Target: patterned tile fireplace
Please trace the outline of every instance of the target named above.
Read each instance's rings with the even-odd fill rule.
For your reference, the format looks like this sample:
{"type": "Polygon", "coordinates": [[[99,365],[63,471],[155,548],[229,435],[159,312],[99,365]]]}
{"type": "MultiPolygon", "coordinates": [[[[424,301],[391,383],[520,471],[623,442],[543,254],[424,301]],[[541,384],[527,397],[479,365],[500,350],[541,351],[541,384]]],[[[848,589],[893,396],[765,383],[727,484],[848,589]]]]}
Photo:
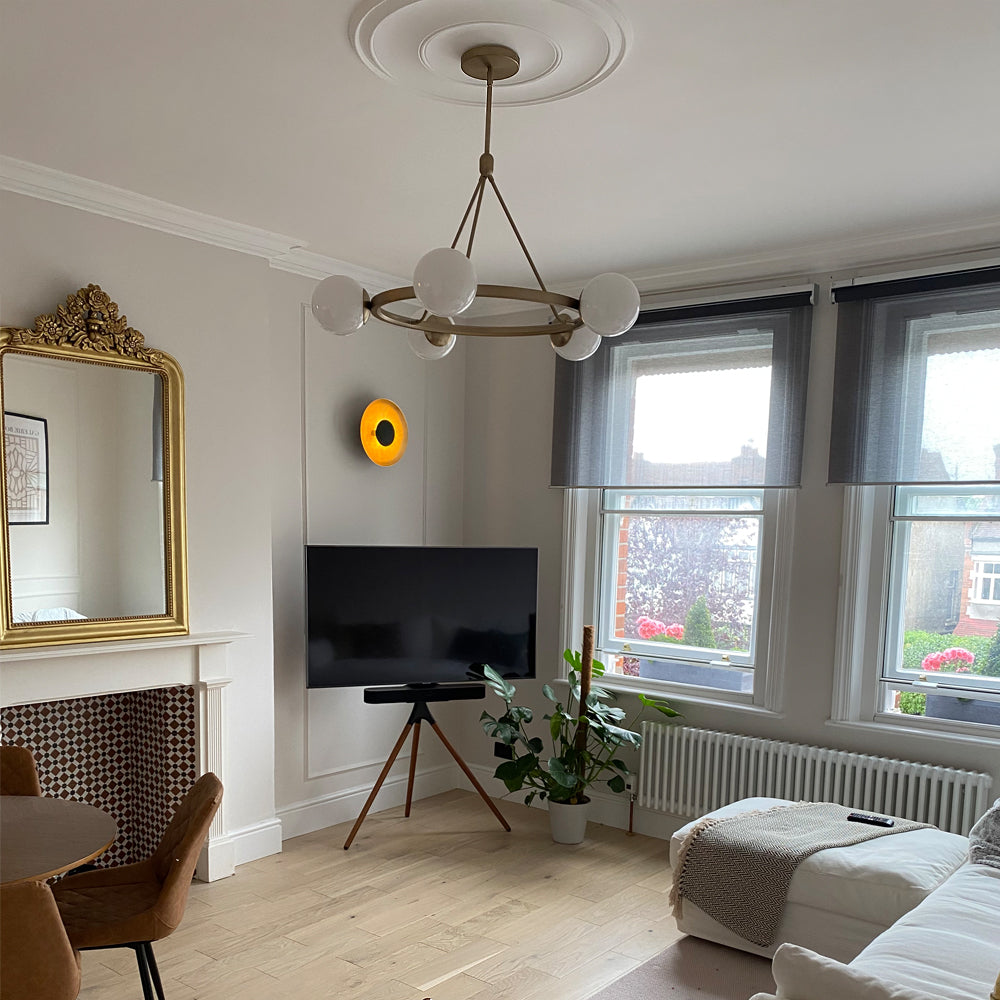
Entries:
{"type": "Polygon", "coordinates": [[[28,747],[35,754],[43,795],[81,800],[104,810],[116,818],[119,831],[113,846],[95,862],[103,867],[139,861],[153,852],[176,806],[197,778],[196,703],[194,688],[188,686],[126,692],[0,708],[0,737],[3,743],[28,747]]]}
{"type": "MultiPolygon", "coordinates": [[[[35,752],[43,794],[81,800],[105,809],[117,819],[120,834],[98,864],[113,865],[136,861],[151,854],[178,802],[200,774],[213,770],[226,785],[226,732],[225,689],[231,681],[228,665],[228,643],[243,637],[243,633],[223,632],[188,636],[4,650],[0,670],[0,741],[29,747],[35,752]]],[[[212,825],[197,875],[208,882],[232,874],[235,868],[233,846],[225,824],[225,800],[212,825]]]]}

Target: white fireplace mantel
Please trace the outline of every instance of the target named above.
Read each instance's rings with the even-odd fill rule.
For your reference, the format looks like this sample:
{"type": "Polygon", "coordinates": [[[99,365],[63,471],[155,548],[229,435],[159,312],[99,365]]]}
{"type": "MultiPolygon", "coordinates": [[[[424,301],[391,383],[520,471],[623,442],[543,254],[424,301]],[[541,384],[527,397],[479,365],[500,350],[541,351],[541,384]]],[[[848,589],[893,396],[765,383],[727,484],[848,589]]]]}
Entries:
{"type": "MultiPolygon", "coordinates": [[[[250,636],[237,630],[170,637],[9,649],[0,653],[0,703],[2,707],[31,704],[177,686],[191,686],[196,692],[198,707],[198,772],[213,771],[226,785],[226,734],[225,689],[231,681],[228,644],[250,636]]],[[[224,800],[210,828],[209,836],[198,867],[198,878],[211,882],[235,873],[234,847],[225,822],[224,800]]]]}

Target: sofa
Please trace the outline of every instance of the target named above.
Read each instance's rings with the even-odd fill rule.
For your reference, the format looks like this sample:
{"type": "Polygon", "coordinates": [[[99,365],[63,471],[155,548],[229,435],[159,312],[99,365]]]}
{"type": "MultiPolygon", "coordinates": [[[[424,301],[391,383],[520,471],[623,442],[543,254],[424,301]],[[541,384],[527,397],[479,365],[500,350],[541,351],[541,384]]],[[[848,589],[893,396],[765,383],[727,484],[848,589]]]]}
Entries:
{"type": "MultiPolygon", "coordinates": [[[[825,850],[811,856],[799,865],[790,884],[783,916],[772,943],[762,948],[740,937],[685,898],[676,914],[678,928],[685,933],[769,958],[787,941],[846,963],[959,870],[969,857],[968,838],[930,828],[895,834],[861,844],[825,850]]],[[[740,800],[710,812],[706,816],[722,819],[742,813],[766,810],[791,803],[785,799],[757,797],[740,800]]],[[[670,840],[671,867],[677,872],[684,841],[700,821],[696,820],[679,829],[670,840]]]]}
{"type": "Polygon", "coordinates": [[[780,945],[771,963],[777,994],[757,994],[752,1000],[978,1000],[1000,1000],[1000,799],[970,831],[968,860],[921,901],[870,942],[848,965],[791,942],[780,945]]]}
{"type": "Polygon", "coordinates": [[[968,862],[869,944],[848,965],[788,942],[777,949],[771,967],[777,987],[777,994],[757,994],[752,1000],[953,1000],[989,1000],[1000,973],[1000,868],[968,862]]]}

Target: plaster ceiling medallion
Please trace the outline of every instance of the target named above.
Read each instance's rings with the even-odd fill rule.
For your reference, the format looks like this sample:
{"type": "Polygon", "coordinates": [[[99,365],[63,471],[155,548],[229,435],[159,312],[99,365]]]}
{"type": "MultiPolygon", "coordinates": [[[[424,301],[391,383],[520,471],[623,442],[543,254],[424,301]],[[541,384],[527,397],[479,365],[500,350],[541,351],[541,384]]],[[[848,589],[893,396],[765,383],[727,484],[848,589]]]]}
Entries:
{"type": "Polygon", "coordinates": [[[494,100],[498,105],[521,106],[550,102],[584,91],[608,77],[623,61],[633,40],[627,19],[607,0],[446,0],[368,0],[356,9],[351,24],[352,43],[360,58],[372,72],[416,92],[449,103],[482,105],[482,86],[461,71],[461,56],[469,48],[487,43],[506,46],[518,52],[521,66],[513,79],[498,81],[494,100]]]}

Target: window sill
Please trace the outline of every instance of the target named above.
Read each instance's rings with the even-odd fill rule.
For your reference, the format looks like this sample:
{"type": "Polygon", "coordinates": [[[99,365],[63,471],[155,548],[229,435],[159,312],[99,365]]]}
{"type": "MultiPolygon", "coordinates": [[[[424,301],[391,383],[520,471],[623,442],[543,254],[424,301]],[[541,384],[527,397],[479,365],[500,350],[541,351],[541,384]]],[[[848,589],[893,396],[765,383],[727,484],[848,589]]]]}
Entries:
{"type": "Polygon", "coordinates": [[[921,726],[906,723],[881,714],[873,721],[843,720],[827,720],[825,725],[830,728],[858,732],[894,733],[907,737],[976,745],[995,748],[997,741],[997,727],[989,727],[989,732],[973,733],[966,728],[949,728],[938,726],[921,726]]]}
{"type": "MultiPolygon", "coordinates": [[[[672,705],[687,704],[730,710],[758,717],[764,717],[772,719],[784,719],[785,713],[754,704],[749,700],[749,696],[728,698],[723,697],[709,689],[681,689],[664,684],[650,685],[624,679],[618,675],[606,675],[600,678],[595,678],[595,685],[618,694],[642,694],[667,701],[672,705]]],[[[568,683],[565,678],[557,678],[555,683],[564,685],[568,683]]]]}

